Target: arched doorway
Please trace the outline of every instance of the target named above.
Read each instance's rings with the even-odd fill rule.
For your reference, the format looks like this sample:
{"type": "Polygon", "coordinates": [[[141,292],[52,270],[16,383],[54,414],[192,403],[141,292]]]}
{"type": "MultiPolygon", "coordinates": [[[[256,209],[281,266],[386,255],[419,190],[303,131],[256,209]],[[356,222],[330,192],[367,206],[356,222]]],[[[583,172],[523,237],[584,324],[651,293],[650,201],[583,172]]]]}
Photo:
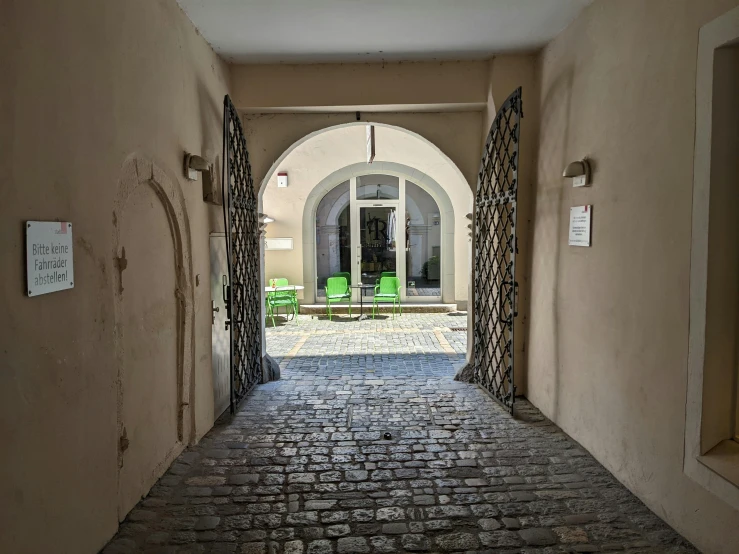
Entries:
{"type": "MultiPolygon", "coordinates": [[[[396,274],[402,283],[401,297],[404,302],[439,302],[442,298],[442,277],[446,259],[442,254],[442,241],[445,218],[436,200],[424,187],[413,182],[404,174],[373,173],[369,172],[340,182],[320,199],[315,211],[315,300],[320,303],[324,297],[324,287],[327,279],[338,272],[347,275],[352,283],[376,283],[383,274],[396,274]]],[[[310,205],[306,203],[306,211],[311,214],[310,205]]]]}
{"type": "MultiPolygon", "coordinates": [[[[328,191],[351,178],[372,173],[404,177],[429,193],[439,207],[442,259],[440,265],[441,302],[466,311],[471,287],[471,242],[468,216],[473,211],[473,197],[471,185],[457,165],[432,142],[417,133],[393,125],[373,123],[376,128],[377,149],[373,164],[366,163],[366,121],[326,127],[310,133],[295,142],[278,156],[263,178],[259,190],[259,211],[274,220],[266,228],[266,238],[288,238],[289,250],[267,250],[266,241],[262,241],[261,280],[266,283],[271,277],[287,277],[290,282],[305,286],[298,294],[302,303],[316,302],[317,277],[316,268],[316,217],[318,204],[328,191]],[[288,187],[277,189],[278,173],[288,172],[288,187]]],[[[263,355],[267,355],[265,329],[262,324],[263,355]]],[[[471,312],[468,312],[467,321],[469,328],[471,312]]]]}

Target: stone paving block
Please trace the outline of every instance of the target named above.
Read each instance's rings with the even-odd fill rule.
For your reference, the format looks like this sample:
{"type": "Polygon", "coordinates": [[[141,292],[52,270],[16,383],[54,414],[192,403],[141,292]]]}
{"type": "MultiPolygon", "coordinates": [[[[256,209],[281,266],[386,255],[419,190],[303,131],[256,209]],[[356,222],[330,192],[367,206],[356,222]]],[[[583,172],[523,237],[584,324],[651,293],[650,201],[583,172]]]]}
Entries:
{"type": "Polygon", "coordinates": [[[337,551],[341,554],[361,554],[370,552],[370,546],[365,537],[343,537],[338,539],[338,546],[337,551]]]}
{"type": "Polygon", "coordinates": [[[523,529],[518,532],[521,537],[528,545],[535,546],[547,546],[555,544],[558,542],[557,537],[552,530],[544,528],[530,528],[526,529],[523,529]]]}

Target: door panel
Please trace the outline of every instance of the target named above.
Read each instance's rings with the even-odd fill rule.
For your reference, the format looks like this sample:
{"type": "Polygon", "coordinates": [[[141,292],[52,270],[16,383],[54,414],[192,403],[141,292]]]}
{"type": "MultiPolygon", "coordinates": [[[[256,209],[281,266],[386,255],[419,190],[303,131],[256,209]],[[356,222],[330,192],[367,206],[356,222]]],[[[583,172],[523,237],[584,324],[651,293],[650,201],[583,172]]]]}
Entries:
{"type": "MultiPolygon", "coordinates": [[[[377,204],[370,206],[359,206],[359,253],[358,260],[361,282],[365,284],[376,284],[384,272],[391,272],[397,275],[398,268],[397,261],[397,248],[398,230],[397,207],[377,204]]],[[[366,294],[370,296],[374,293],[370,289],[366,294]]]]}
{"type": "Polygon", "coordinates": [[[521,89],[519,88],[504,102],[492,124],[485,146],[478,179],[475,203],[474,330],[474,379],[512,413],[516,394],[514,375],[514,319],[516,315],[517,287],[515,268],[517,248],[516,225],[517,221],[518,155],[522,110],[521,89]]]}
{"type": "Polygon", "coordinates": [[[260,271],[260,251],[261,233],[257,200],[245,137],[240,117],[230,98],[227,94],[224,98],[224,161],[222,182],[224,223],[226,231],[229,278],[226,296],[227,300],[230,338],[230,413],[235,413],[239,404],[256,384],[262,381],[262,314],[264,295],[260,271]]]}
{"type": "Polygon", "coordinates": [[[214,421],[229,407],[230,397],[230,337],[226,326],[227,314],[226,304],[224,296],[224,285],[228,280],[228,265],[226,251],[226,242],[224,234],[212,234],[210,238],[210,257],[211,269],[210,273],[211,287],[212,329],[212,370],[214,405],[214,421]]]}

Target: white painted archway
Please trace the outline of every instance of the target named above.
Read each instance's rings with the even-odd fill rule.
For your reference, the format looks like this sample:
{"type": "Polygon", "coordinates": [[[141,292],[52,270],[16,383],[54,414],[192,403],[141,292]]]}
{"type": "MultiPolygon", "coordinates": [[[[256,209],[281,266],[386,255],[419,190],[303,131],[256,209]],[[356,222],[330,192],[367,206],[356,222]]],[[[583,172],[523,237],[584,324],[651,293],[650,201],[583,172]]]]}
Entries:
{"type": "MultiPolygon", "coordinates": [[[[344,167],[329,175],[315,186],[305,201],[302,220],[304,242],[302,250],[303,258],[303,283],[305,287],[305,299],[315,299],[316,273],[316,252],[315,239],[317,210],[320,202],[331,190],[352,178],[372,174],[391,175],[411,181],[430,194],[439,208],[441,216],[442,234],[442,302],[449,303],[455,302],[455,255],[454,242],[455,214],[451,200],[439,183],[427,175],[405,165],[391,162],[385,162],[376,164],[359,163],[344,167]]],[[[340,210],[336,209],[337,217],[340,210]]]]}
{"type": "MultiPolygon", "coordinates": [[[[324,128],[310,133],[295,142],[276,159],[259,185],[259,211],[274,217],[273,206],[265,207],[265,191],[276,187],[277,171],[288,171],[288,189],[279,189],[288,192],[284,202],[278,202],[278,209],[284,211],[279,219],[297,219],[301,227],[295,231],[294,255],[289,261],[291,267],[296,266],[295,260],[310,259],[309,265],[314,265],[314,253],[304,253],[304,247],[310,251],[314,249],[314,218],[309,229],[305,228],[305,210],[302,204],[308,201],[308,195],[316,194],[315,206],[330,187],[340,183],[340,176],[329,177],[346,167],[356,166],[352,171],[359,171],[359,165],[364,165],[367,173],[401,173],[412,182],[419,185],[432,195],[442,211],[446,211],[446,229],[457,241],[450,246],[442,244],[442,250],[454,254],[454,264],[447,263],[445,269],[446,295],[441,296],[465,309],[471,289],[471,244],[465,215],[473,211],[474,200],[471,185],[451,159],[433,143],[421,135],[398,126],[367,122],[353,122],[324,128]],[[327,164],[322,172],[314,172],[310,177],[310,192],[302,196],[293,194],[292,184],[296,176],[300,177],[303,167],[333,154],[333,163],[327,164]],[[376,125],[377,149],[374,163],[367,165],[364,132],[368,124],[376,125]],[[359,137],[355,142],[339,141],[329,144],[333,133],[353,133],[359,137]],[[454,208],[445,210],[444,195],[454,208]]],[[[306,271],[300,268],[300,274],[292,281],[299,282],[301,278],[306,288],[304,299],[315,298],[313,269],[306,271]]],[[[268,226],[267,236],[276,237],[291,236],[281,230],[283,222],[278,220],[268,226]]],[[[261,280],[266,283],[264,242],[261,257],[261,280]]]]}

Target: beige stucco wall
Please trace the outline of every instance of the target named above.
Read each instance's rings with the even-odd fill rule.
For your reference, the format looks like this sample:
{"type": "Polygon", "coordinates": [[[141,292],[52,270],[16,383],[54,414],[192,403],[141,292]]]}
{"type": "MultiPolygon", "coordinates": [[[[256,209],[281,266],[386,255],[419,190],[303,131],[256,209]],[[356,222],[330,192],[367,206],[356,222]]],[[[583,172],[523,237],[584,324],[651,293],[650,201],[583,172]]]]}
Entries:
{"type": "Polygon", "coordinates": [[[539,157],[532,246],[531,323],[528,344],[528,398],[585,447],[657,513],[706,553],[731,553],[739,542],[739,513],[692,481],[683,472],[689,313],[689,293],[696,61],[699,27],[738,4],[735,0],[600,1],[592,5],[542,53],[540,60],[541,84],[539,157]],[[593,204],[592,248],[567,247],[569,206],[593,204]],[[560,177],[565,164],[588,154],[596,165],[592,188],[574,189],[560,177]]]}
{"type": "MultiPolygon", "coordinates": [[[[480,161],[480,147],[481,121],[480,112],[362,112],[360,121],[390,125],[402,128],[417,134],[433,144],[458,167],[472,189],[475,185],[480,161]]],[[[339,125],[356,122],[355,113],[246,113],[243,117],[244,126],[256,186],[264,186],[264,179],[282,155],[295,144],[314,132],[339,125]]]]}
{"type": "MultiPolygon", "coordinates": [[[[131,264],[143,263],[152,252],[137,247],[148,240],[145,229],[161,234],[168,227],[154,224],[136,225],[137,212],[161,216],[162,208],[148,209],[159,197],[144,190],[120,222],[113,223],[114,204],[122,185],[124,163],[135,151],[140,159],[152,159],[172,188],[167,204],[176,208],[187,225],[183,232],[190,244],[192,291],[181,300],[183,308],[194,310],[194,343],[184,352],[193,371],[190,391],[193,401],[186,414],[184,443],[204,433],[213,423],[210,371],[210,311],[208,233],[218,225],[220,211],[203,204],[201,184],[183,181],[181,174],[183,150],[220,158],[222,97],[226,91],[229,73],[172,0],[76,1],[60,3],[26,0],[3,2],[1,63],[4,93],[0,94],[0,166],[4,170],[0,208],[0,249],[6,266],[0,284],[0,428],[4,454],[0,456],[0,551],[18,553],[93,553],[115,532],[118,516],[118,421],[124,407],[118,405],[119,363],[130,368],[130,350],[118,350],[127,312],[126,301],[139,296],[163,300],[162,316],[173,315],[175,267],[170,262],[162,266],[164,278],[138,270],[123,274],[124,292],[119,296],[115,288],[114,233],[119,228],[131,264]],[[24,296],[24,220],[57,220],[73,221],[75,289],[34,298],[24,296]],[[123,301],[123,312],[116,313],[115,299],[123,301]]],[[[179,447],[169,411],[166,440],[144,460],[145,471],[133,496],[145,493],[146,484],[167,466],[156,465],[179,447]]],[[[153,344],[151,368],[173,370],[172,339],[153,344]]],[[[174,383],[169,375],[157,382],[171,407],[174,383]]],[[[159,236],[148,245],[160,245],[170,257],[174,246],[169,238],[159,236]]],[[[177,319],[162,322],[166,332],[176,332],[177,319]]],[[[138,445],[129,433],[131,450],[138,445]]]]}
{"type": "MultiPolygon", "coordinates": [[[[366,125],[349,125],[328,130],[312,136],[295,147],[274,167],[264,189],[262,198],[263,212],[276,220],[267,227],[266,237],[293,237],[294,250],[285,251],[266,251],[265,256],[265,278],[286,277],[293,283],[304,284],[309,291],[307,301],[313,302],[313,272],[306,278],[303,251],[306,242],[314,241],[315,227],[308,234],[304,228],[304,214],[307,200],[312,191],[328,177],[345,167],[366,162],[366,125]],[[278,172],[288,172],[288,188],[277,188],[277,176],[278,172]]],[[[469,240],[466,227],[468,221],[464,216],[472,210],[472,194],[466,181],[457,167],[430,143],[401,129],[378,125],[375,130],[377,148],[374,162],[365,170],[383,173],[383,163],[388,162],[404,165],[418,172],[417,184],[425,185],[423,174],[440,185],[449,198],[454,212],[454,250],[441,255],[451,255],[456,287],[445,301],[465,303],[467,299],[469,256],[469,240]]],[[[247,115],[245,119],[248,125],[251,118],[247,115]]],[[[444,273],[452,269],[444,266],[444,273]]],[[[410,173],[408,177],[412,180],[415,174],[410,173]]],[[[333,184],[344,181],[343,177],[333,184]]]]}
{"type": "Polygon", "coordinates": [[[280,65],[231,65],[232,96],[237,107],[256,112],[305,110],[340,111],[373,110],[378,111],[410,110],[414,111],[469,110],[477,111],[484,107],[486,90],[487,61],[455,61],[451,62],[425,62],[280,65]]]}

